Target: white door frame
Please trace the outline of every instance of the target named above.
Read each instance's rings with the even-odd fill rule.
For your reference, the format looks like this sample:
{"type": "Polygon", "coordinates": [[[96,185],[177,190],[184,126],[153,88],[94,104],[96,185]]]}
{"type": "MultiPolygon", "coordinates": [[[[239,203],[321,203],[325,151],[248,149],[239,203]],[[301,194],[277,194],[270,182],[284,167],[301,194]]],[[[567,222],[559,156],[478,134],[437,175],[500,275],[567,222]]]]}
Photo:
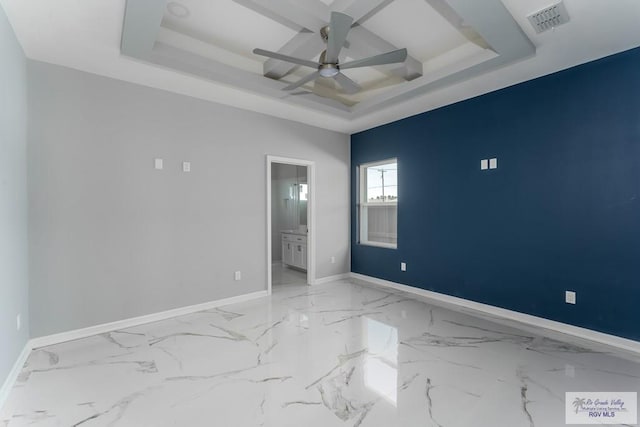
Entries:
{"type": "Polygon", "coordinates": [[[272,163],[279,163],[307,167],[308,201],[307,208],[307,227],[309,230],[307,238],[307,284],[311,285],[315,284],[316,274],[316,260],[315,256],[316,236],[315,172],[315,162],[307,160],[266,155],[266,183],[267,205],[266,210],[267,224],[267,291],[270,295],[272,291],[272,220],[272,193],[271,189],[272,171],[272,163]]]}

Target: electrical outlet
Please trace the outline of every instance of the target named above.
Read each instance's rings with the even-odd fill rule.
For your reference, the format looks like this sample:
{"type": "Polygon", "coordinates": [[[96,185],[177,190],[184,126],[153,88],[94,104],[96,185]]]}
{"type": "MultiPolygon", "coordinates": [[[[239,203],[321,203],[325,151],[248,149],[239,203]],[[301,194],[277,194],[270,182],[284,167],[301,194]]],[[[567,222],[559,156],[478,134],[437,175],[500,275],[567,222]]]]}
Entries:
{"type": "Polygon", "coordinates": [[[234,280],[236,281],[240,281],[241,279],[241,271],[236,271],[234,274],[234,280]]]}
{"type": "Polygon", "coordinates": [[[330,259],[331,264],[335,264],[336,260],[334,256],[333,255],[330,259]]]}
{"type": "Polygon", "coordinates": [[[183,162],[183,172],[190,172],[191,170],[191,163],[189,162],[183,162]]]}
{"type": "Polygon", "coordinates": [[[18,314],[16,317],[16,330],[19,331],[20,331],[21,327],[21,314],[18,314]]]}
{"type": "Polygon", "coordinates": [[[407,266],[405,262],[401,262],[401,267],[400,265],[401,271],[405,271],[407,270],[407,266]]]}
{"type": "Polygon", "coordinates": [[[576,304],[576,292],[574,291],[566,291],[565,294],[565,302],[569,304],[576,304]]]}

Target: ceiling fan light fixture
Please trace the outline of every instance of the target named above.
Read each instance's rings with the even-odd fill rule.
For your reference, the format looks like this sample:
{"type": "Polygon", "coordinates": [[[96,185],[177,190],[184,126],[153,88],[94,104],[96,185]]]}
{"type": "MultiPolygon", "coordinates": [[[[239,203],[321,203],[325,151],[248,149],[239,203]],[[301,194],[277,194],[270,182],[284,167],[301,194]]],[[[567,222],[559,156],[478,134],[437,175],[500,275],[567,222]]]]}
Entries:
{"type": "Polygon", "coordinates": [[[328,78],[336,76],[339,72],[339,70],[336,65],[332,64],[322,64],[319,68],[319,72],[322,77],[324,77],[328,78]]]}

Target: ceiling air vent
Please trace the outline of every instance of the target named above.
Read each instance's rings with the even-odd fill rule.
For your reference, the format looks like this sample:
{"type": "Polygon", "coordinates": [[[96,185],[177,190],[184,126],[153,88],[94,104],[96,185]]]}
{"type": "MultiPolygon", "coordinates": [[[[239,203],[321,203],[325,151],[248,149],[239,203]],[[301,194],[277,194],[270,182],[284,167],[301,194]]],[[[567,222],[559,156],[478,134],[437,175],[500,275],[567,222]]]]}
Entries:
{"type": "Polygon", "coordinates": [[[536,33],[541,33],[554,28],[569,21],[569,16],[563,2],[561,2],[541,10],[528,16],[530,22],[536,31],[536,33]]]}

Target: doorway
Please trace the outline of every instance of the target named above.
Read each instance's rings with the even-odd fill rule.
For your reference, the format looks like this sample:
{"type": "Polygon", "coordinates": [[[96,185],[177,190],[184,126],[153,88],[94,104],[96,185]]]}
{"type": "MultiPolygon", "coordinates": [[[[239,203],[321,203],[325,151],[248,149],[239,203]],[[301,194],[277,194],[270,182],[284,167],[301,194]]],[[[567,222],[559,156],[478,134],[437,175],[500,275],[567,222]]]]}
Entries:
{"type": "Polygon", "coordinates": [[[315,279],[315,245],[314,162],[304,160],[272,156],[267,156],[267,274],[268,292],[271,293],[273,286],[292,284],[313,284],[315,279]]]}

